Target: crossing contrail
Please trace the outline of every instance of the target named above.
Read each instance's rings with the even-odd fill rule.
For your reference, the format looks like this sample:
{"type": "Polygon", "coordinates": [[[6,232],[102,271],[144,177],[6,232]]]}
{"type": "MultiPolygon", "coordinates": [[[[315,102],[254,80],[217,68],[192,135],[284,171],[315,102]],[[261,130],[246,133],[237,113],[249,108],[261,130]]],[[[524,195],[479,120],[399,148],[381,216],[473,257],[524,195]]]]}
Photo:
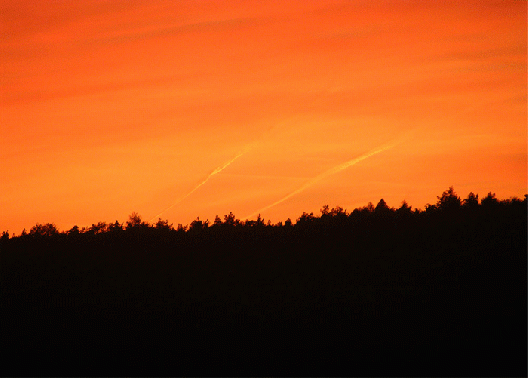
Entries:
{"type": "Polygon", "coordinates": [[[395,146],[399,142],[393,142],[377,148],[358,157],[343,163],[330,169],[311,179],[299,188],[277,201],[249,215],[244,219],[249,219],[256,215],[257,215],[287,200],[293,196],[303,191],[313,185],[319,181],[324,179],[329,176],[339,172],[368,158],[374,155],[382,152],[391,148],[395,146]]]}
{"type": "Polygon", "coordinates": [[[164,213],[183,201],[183,200],[187,198],[203,185],[213,176],[219,173],[231,164],[237,159],[247,152],[248,148],[246,148],[243,150],[233,158],[227,162],[223,165],[218,167],[212,172],[200,183],[189,192],[168,207],[163,210],[155,216],[150,219],[149,222],[150,223],[164,213]]]}

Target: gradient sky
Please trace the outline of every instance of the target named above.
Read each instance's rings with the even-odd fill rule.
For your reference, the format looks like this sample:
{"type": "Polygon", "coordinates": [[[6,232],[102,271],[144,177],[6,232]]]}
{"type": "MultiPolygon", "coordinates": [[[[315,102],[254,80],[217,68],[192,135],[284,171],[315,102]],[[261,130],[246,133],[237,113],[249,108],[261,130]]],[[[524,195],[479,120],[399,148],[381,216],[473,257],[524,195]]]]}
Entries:
{"type": "Polygon", "coordinates": [[[384,198],[389,206],[399,207],[403,199],[421,209],[452,185],[462,198],[472,191],[483,197],[490,190],[500,198],[521,197],[527,192],[527,1],[247,1],[83,0],[67,1],[1,0],[0,9],[0,229],[18,233],[39,223],[54,223],[62,230],[104,221],[125,221],[134,210],[148,220],[163,211],[161,218],[186,225],[198,217],[205,220],[233,212],[239,219],[265,208],[261,215],[274,223],[299,217],[303,211],[318,213],[322,205],[341,206],[350,210],[384,198]],[[173,205],[203,182],[201,186],[177,204],[173,205]]]}

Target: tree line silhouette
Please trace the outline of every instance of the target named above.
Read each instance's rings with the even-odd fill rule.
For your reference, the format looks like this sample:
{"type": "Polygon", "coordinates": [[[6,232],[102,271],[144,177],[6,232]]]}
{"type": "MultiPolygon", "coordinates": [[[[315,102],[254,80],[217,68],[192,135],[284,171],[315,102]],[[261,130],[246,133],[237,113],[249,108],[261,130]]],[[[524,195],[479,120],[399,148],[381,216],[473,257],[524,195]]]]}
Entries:
{"type": "Polygon", "coordinates": [[[60,232],[54,224],[38,224],[17,236],[4,231],[0,239],[0,280],[3,340],[8,349],[4,361],[23,355],[41,367],[85,366],[87,374],[101,372],[96,368],[107,361],[122,369],[151,373],[158,365],[174,365],[181,374],[306,375],[322,374],[333,375],[526,375],[526,288],[527,196],[500,201],[491,193],[481,200],[473,192],[462,200],[451,186],[421,211],[403,201],[399,208],[390,208],[384,200],[348,212],[340,207],[322,206],[320,215],[304,213],[297,219],[273,224],[263,219],[240,221],[232,212],[211,222],[197,219],[188,226],[175,226],[160,218],[154,225],[146,222],[134,212],[125,223],[100,223],[60,232]]]}

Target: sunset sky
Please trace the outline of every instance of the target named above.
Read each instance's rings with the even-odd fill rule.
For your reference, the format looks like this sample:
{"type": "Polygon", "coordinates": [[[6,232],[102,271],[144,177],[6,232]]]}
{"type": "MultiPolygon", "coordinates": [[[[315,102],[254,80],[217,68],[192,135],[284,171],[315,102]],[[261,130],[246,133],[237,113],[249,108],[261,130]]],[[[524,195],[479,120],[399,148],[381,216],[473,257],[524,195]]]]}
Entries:
{"type": "Polygon", "coordinates": [[[135,211],[146,220],[158,216],[175,224],[189,224],[199,216],[202,221],[233,212],[240,220],[257,213],[274,222],[298,218],[304,211],[318,213],[323,204],[351,209],[384,199],[390,207],[400,207],[402,200],[421,209],[450,186],[464,198],[471,191],[483,197],[491,190],[498,198],[523,197],[527,190],[527,1],[500,1],[248,1],[82,0],[68,1],[2,0],[0,6],[0,230],[18,234],[38,223],[54,223],[62,230],[104,221],[124,221],[135,211]]]}

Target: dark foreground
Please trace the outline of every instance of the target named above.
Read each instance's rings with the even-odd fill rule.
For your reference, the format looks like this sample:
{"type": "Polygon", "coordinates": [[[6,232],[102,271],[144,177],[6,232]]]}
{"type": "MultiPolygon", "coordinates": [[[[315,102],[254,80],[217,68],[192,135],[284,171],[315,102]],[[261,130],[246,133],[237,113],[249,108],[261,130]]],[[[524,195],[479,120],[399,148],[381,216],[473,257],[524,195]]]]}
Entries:
{"type": "Polygon", "coordinates": [[[65,233],[12,238],[1,243],[2,375],[94,375],[315,375],[526,376],[527,359],[526,200],[511,204],[497,203],[489,206],[463,207],[418,213],[378,209],[357,213],[355,218],[337,211],[315,218],[306,216],[294,225],[234,224],[226,217],[224,224],[185,231],[137,224],[100,233],[65,233]]]}

